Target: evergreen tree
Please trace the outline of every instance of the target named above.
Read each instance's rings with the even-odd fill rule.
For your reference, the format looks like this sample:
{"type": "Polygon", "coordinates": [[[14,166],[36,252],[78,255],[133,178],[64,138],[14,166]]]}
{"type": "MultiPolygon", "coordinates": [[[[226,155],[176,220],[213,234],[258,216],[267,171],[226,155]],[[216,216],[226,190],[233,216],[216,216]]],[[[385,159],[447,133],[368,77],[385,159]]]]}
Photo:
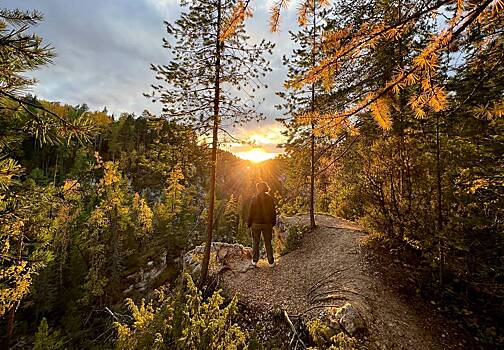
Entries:
{"type": "Polygon", "coordinates": [[[224,212],[226,234],[231,237],[235,240],[237,239],[240,220],[239,210],[238,206],[238,202],[232,193],[225,206],[224,212]]]}
{"type": "Polygon", "coordinates": [[[162,103],[164,115],[192,126],[203,135],[210,135],[212,142],[211,166],[206,245],[200,284],[206,283],[214,223],[214,217],[218,134],[221,128],[243,123],[261,117],[254,109],[254,91],[263,85],[259,78],[270,70],[268,61],[264,57],[265,53],[271,52],[273,45],[263,40],[258,44],[251,44],[245,30],[243,19],[250,14],[247,3],[231,0],[192,0],[181,2],[185,9],[174,24],[166,23],[170,38],[164,40],[164,47],[170,50],[173,60],[167,65],[151,65],[157,78],[165,83],[153,86],[154,90],[152,97],[162,103]]]}
{"type": "Polygon", "coordinates": [[[2,130],[0,137],[0,189],[5,189],[11,182],[13,177],[20,174],[22,170],[15,159],[8,157],[5,153],[7,149],[12,149],[19,140],[20,131],[27,132],[35,136],[43,143],[57,143],[72,137],[84,138],[89,136],[90,126],[89,120],[83,116],[74,118],[66,114],[53,109],[50,104],[44,104],[32,97],[24,94],[28,88],[36,82],[34,79],[28,78],[23,74],[34,70],[50,62],[54,56],[53,48],[44,44],[41,38],[29,29],[44,19],[38,11],[28,11],[0,9],[0,55],[5,58],[0,63],[1,68],[0,79],[0,123],[2,130]]]}
{"type": "Polygon", "coordinates": [[[84,229],[78,243],[84,253],[87,260],[87,271],[86,280],[83,286],[86,291],[83,301],[90,304],[97,303],[101,305],[111,300],[115,300],[120,291],[120,284],[124,269],[126,258],[131,255],[138,246],[136,242],[146,240],[146,235],[150,234],[153,226],[152,221],[153,214],[146,202],[137,194],[132,195],[130,190],[114,162],[103,162],[97,156],[98,168],[103,170],[103,175],[96,189],[98,194],[97,201],[94,209],[84,223],[84,229]]]}
{"type": "Polygon", "coordinates": [[[24,172],[16,157],[16,151],[23,139],[22,134],[32,135],[42,144],[47,143],[54,144],[73,139],[87,139],[91,130],[90,123],[86,116],[59,115],[50,104],[39,103],[34,97],[22,95],[35,81],[24,76],[24,73],[34,70],[50,62],[54,54],[52,49],[43,43],[40,37],[30,32],[32,27],[43,19],[39,12],[0,9],[0,56],[3,58],[0,63],[0,238],[2,246],[0,261],[0,317],[8,311],[5,343],[8,347],[14,328],[14,319],[16,310],[23,297],[28,293],[33,276],[52,258],[48,246],[57,227],[52,218],[54,188],[41,188],[30,183],[22,185],[15,181],[24,172]]]}
{"type": "MultiPolygon", "coordinates": [[[[290,117],[286,119],[281,119],[287,130],[285,134],[289,137],[284,146],[288,154],[299,153],[297,159],[309,159],[308,169],[309,187],[309,197],[308,201],[310,220],[310,226],[312,230],[316,227],[315,218],[315,188],[318,157],[322,154],[316,154],[317,144],[323,141],[322,137],[316,137],[316,122],[315,114],[326,113],[333,107],[327,97],[328,93],[321,83],[314,81],[301,89],[294,91],[290,89],[285,92],[276,93],[281,97],[285,99],[286,103],[277,107],[285,108],[290,117]],[[309,151],[305,152],[308,147],[309,151]]],[[[291,58],[284,57],[284,65],[288,66],[288,72],[287,81],[313,68],[324,57],[320,47],[322,35],[327,26],[327,1],[312,1],[306,3],[300,10],[300,15],[298,19],[301,29],[296,33],[291,33],[291,40],[300,47],[294,50],[291,58]]],[[[294,188],[303,188],[305,176],[297,177],[302,182],[294,188]]],[[[307,167],[303,164],[295,166],[297,172],[307,167]]]]}
{"type": "Polygon", "coordinates": [[[43,318],[41,322],[35,335],[35,339],[33,347],[34,350],[55,350],[63,348],[64,344],[58,331],[51,332],[47,322],[46,318],[43,318]]]}

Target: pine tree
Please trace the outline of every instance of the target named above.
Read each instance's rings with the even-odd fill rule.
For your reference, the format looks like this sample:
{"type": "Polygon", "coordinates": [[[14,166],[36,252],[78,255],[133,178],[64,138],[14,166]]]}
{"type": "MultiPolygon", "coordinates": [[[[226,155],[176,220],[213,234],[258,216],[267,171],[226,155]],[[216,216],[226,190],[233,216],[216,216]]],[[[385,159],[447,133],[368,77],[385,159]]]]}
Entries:
{"type": "Polygon", "coordinates": [[[73,139],[87,139],[92,129],[90,122],[85,115],[78,116],[58,113],[51,104],[41,102],[26,94],[26,90],[36,82],[32,79],[25,77],[25,73],[36,69],[50,62],[54,54],[52,48],[44,44],[40,37],[30,32],[32,27],[42,20],[42,14],[35,12],[0,9],[0,55],[3,59],[0,64],[0,239],[2,246],[0,272],[0,316],[8,311],[7,332],[7,344],[13,332],[15,311],[24,296],[28,293],[33,275],[51,259],[48,243],[57,228],[51,220],[52,216],[53,202],[59,202],[51,197],[56,193],[54,188],[43,189],[30,183],[21,184],[16,180],[24,172],[16,158],[16,150],[23,140],[24,134],[31,135],[42,144],[68,143],[73,139]]]}
{"type": "Polygon", "coordinates": [[[273,45],[263,40],[258,44],[251,44],[245,30],[243,19],[251,14],[247,3],[231,0],[192,0],[181,3],[185,9],[174,24],[166,23],[170,39],[164,39],[164,47],[170,50],[173,60],[167,65],[151,65],[157,78],[165,83],[153,86],[154,91],[151,96],[163,103],[163,114],[193,127],[202,135],[210,136],[212,143],[209,201],[207,220],[207,236],[200,285],[206,283],[214,223],[215,190],[216,180],[216,165],[219,129],[262,117],[254,109],[254,91],[263,86],[260,79],[269,69],[269,63],[264,57],[265,53],[271,53],[273,45]]]}
{"type": "Polygon", "coordinates": [[[240,220],[239,210],[238,206],[238,202],[232,193],[225,206],[224,212],[224,216],[226,224],[226,234],[233,238],[235,240],[237,239],[240,220]]]}
{"type": "MultiPolygon", "coordinates": [[[[328,93],[320,82],[313,82],[296,91],[290,89],[286,92],[276,93],[281,97],[285,99],[286,103],[278,107],[287,109],[287,113],[291,118],[281,119],[287,129],[288,141],[284,145],[288,153],[305,151],[307,142],[309,146],[309,191],[309,204],[310,226],[312,230],[316,227],[315,218],[315,189],[317,166],[317,160],[321,155],[316,153],[317,143],[322,140],[316,137],[316,121],[315,114],[324,112],[331,109],[331,104],[324,98],[328,93]]],[[[321,37],[327,24],[327,12],[325,8],[328,2],[322,1],[307,2],[300,10],[298,21],[301,28],[297,33],[291,33],[291,40],[300,46],[294,50],[291,58],[284,57],[284,65],[288,66],[288,81],[312,68],[324,58],[320,49],[321,37]]]]}
{"type": "Polygon", "coordinates": [[[31,28],[44,19],[38,11],[28,11],[0,9],[0,55],[5,58],[0,63],[0,123],[2,130],[0,137],[0,189],[5,189],[11,182],[13,177],[20,174],[22,170],[15,160],[5,154],[6,149],[12,147],[18,142],[20,129],[34,135],[43,143],[58,143],[73,137],[82,138],[87,138],[92,128],[89,121],[85,116],[73,118],[66,113],[60,113],[50,104],[40,102],[25,93],[36,81],[23,75],[51,62],[55,52],[50,46],[44,44],[42,38],[31,32],[31,28]]]}
{"type": "Polygon", "coordinates": [[[153,215],[151,210],[145,201],[137,194],[132,194],[116,163],[110,162],[104,162],[97,155],[97,170],[103,170],[103,175],[96,188],[97,192],[96,204],[84,223],[82,232],[78,238],[78,243],[87,261],[87,273],[83,287],[86,292],[82,301],[89,304],[97,303],[100,305],[114,299],[120,292],[119,288],[126,258],[132,254],[137,246],[136,241],[145,241],[145,236],[151,232],[153,225],[152,221],[153,215]]]}
{"type": "Polygon", "coordinates": [[[61,337],[58,331],[51,332],[47,322],[46,318],[43,318],[41,322],[35,335],[35,339],[33,347],[34,350],[55,350],[63,348],[64,342],[61,337]]]}

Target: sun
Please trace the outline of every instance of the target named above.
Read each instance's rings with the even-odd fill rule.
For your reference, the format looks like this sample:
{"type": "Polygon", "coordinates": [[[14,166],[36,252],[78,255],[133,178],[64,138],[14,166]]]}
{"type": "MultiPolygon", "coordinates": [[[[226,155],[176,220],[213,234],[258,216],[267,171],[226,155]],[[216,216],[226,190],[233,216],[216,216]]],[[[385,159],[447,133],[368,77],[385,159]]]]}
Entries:
{"type": "Polygon", "coordinates": [[[261,148],[255,148],[248,151],[235,153],[237,154],[235,155],[243,159],[248,160],[255,163],[259,163],[264,161],[267,160],[272,159],[277,155],[274,153],[270,153],[265,151],[261,148]]]}

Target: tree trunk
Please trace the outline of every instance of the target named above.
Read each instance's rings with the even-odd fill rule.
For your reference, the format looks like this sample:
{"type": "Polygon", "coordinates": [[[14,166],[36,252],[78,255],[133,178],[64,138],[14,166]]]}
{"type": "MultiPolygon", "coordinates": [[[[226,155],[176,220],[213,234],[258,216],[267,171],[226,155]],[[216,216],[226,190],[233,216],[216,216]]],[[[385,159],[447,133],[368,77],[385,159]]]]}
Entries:
{"type": "Polygon", "coordinates": [[[12,338],[14,333],[15,318],[15,314],[17,307],[20,303],[17,303],[11,307],[8,312],[7,317],[7,336],[5,339],[3,346],[7,349],[8,349],[12,338]]]}
{"type": "MultiPolygon", "coordinates": [[[[9,309],[7,317],[7,336],[5,340],[6,348],[8,348],[11,342],[12,336],[13,338],[15,323],[15,314],[20,304],[21,300],[17,300],[19,301],[9,309]]],[[[24,231],[21,235],[21,237],[18,249],[18,261],[21,261],[22,255],[24,236],[24,231]]]]}
{"type": "Polygon", "coordinates": [[[314,211],[314,207],[315,185],[315,147],[314,128],[314,124],[312,120],[311,125],[311,152],[310,160],[311,158],[310,181],[310,227],[312,230],[316,228],[315,216],[314,211]]]}
{"type": "Polygon", "coordinates": [[[58,168],[59,153],[56,154],[55,167],[53,177],[53,183],[55,187],[56,185],[56,180],[58,168]]]}
{"type": "MultiPolygon", "coordinates": [[[[314,208],[315,184],[315,137],[314,133],[315,125],[313,120],[315,109],[315,83],[312,83],[311,88],[311,113],[312,111],[311,125],[310,142],[311,140],[310,161],[311,165],[310,170],[310,227],[313,231],[316,227],[314,208]]],[[[316,4],[314,0],[313,5],[313,26],[312,59],[312,67],[314,67],[316,63],[315,51],[316,49],[316,4]]]]}
{"type": "Polygon", "coordinates": [[[221,0],[219,0],[217,4],[217,28],[216,32],[215,71],[214,99],[213,104],[213,127],[212,142],[211,165],[211,178],[210,185],[207,224],[207,236],[205,244],[205,248],[199,284],[200,288],[204,286],[207,280],[213,231],[215,198],[216,176],[217,151],[218,139],[218,132],[220,121],[219,110],[220,94],[220,78],[221,62],[220,64],[221,52],[220,32],[221,24],[221,0]]]}
{"type": "Polygon", "coordinates": [[[443,232],[443,223],[442,200],[442,178],[441,171],[440,154],[441,150],[440,141],[439,118],[439,113],[436,116],[436,165],[437,187],[437,205],[438,227],[438,234],[439,256],[439,279],[440,287],[443,287],[444,279],[444,274],[445,254],[443,232]]]}

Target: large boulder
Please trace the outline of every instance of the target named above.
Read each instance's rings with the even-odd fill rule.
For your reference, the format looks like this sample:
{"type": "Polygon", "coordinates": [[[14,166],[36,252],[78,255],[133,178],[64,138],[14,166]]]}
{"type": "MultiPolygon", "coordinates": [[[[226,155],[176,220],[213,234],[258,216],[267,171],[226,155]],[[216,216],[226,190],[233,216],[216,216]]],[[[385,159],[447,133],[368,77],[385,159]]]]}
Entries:
{"type": "Polygon", "coordinates": [[[338,321],[339,325],[349,334],[353,336],[365,329],[365,324],[357,309],[350,303],[346,303],[340,308],[336,309],[333,318],[338,321]]]}
{"type": "MultiPolygon", "coordinates": [[[[234,244],[219,242],[213,242],[211,246],[210,253],[209,275],[215,275],[225,269],[240,271],[249,264],[252,256],[252,248],[244,246],[240,244],[234,244]]],[[[193,277],[198,277],[201,270],[201,265],[205,248],[204,244],[196,247],[192,250],[185,254],[183,260],[184,270],[193,275],[193,277]]]]}

